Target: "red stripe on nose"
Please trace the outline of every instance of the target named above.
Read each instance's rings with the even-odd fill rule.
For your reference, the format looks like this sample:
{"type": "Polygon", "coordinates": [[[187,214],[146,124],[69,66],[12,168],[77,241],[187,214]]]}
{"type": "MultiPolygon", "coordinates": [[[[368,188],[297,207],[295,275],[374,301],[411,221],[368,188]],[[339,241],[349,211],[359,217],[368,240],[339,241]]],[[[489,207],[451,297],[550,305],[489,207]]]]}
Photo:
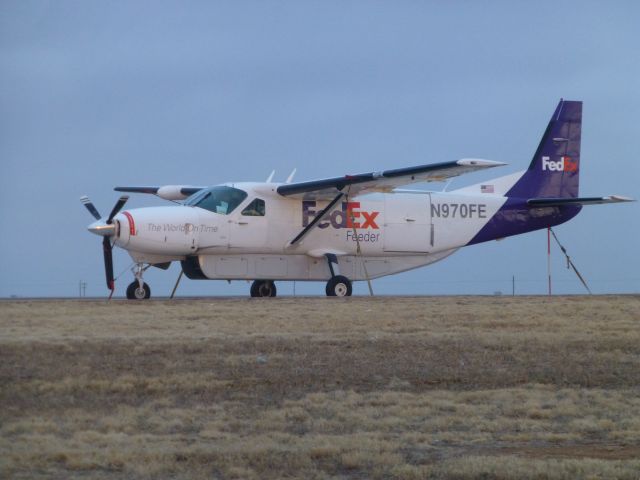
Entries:
{"type": "Polygon", "coordinates": [[[130,236],[134,236],[136,235],[135,224],[134,220],[132,216],[129,212],[125,211],[123,213],[127,218],[129,225],[130,236]]]}

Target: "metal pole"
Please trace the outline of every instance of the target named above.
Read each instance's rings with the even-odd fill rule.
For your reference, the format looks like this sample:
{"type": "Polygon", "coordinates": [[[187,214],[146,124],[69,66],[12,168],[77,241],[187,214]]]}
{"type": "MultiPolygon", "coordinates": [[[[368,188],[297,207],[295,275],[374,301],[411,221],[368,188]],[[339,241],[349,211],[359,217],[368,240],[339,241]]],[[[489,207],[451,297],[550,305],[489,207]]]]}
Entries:
{"type": "Polygon", "coordinates": [[[512,296],[515,296],[515,275],[513,275],[512,278],[512,296]]]}
{"type": "Polygon", "coordinates": [[[552,294],[551,268],[551,253],[550,249],[551,241],[550,243],[551,237],[551,229],[550,226],[547,230],[547,237],[548,243],[547,241],[548,246],[547,253],[547,259],[548,281],[548,295],[551,296],[552,294]]]}
{"type": "Polygon", "coordinates": [[[567,263],[567,269],[572,268],[578,277],[581,282],[588,292],[589,294],[593,294],[592,293],[585,280],[582,276],[577,269],[575,265],[571,260],[567,252],[565,247],[560,243],[554,231],[550,227],[550,231],[556,241],[562,252],[565,255],[567,263]]]}

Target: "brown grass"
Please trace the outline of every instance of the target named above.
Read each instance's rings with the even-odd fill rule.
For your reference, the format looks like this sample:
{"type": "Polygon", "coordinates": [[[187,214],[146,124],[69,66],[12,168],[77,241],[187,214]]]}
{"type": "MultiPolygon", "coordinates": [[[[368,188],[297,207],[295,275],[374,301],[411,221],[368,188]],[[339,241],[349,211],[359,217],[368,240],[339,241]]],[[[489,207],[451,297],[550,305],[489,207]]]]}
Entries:
{"type": "Polygon", "coordinates": [[[14,301],[0,303],[0,477],[29,478],[454,478],[638,478],[640,459],[640,296],[579,297],[313,298],[190,300],[142,302],[14,301]]]}

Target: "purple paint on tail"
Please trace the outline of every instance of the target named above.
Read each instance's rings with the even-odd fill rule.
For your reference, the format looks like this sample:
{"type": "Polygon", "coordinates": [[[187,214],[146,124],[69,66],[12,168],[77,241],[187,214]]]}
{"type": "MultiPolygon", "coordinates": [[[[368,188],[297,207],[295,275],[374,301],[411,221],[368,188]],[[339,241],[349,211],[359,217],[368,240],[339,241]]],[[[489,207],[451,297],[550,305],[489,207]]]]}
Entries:
{"type": "Polygon", "coordinates": [[[545,131],[528,169],[510,190],[504,195],[509,198],[502,207],[469,243],[469,245],[537,230],[564,223],[580,212],[581,206],[552,207],[548,208],[532,208],[527,205],[527,200],[535,198],[565,198],[578,196],[582,110],[582,102],[561,100],[558,105],[545,131]]]}
{"type": "Polygon", "coordinates": [[[521,199],[509,198],[504,205],[489,221],[467,245],[475,244],[521,234],[562,224],[576,216],[581,211],[582,205],[571,205],[560,207],[552,207],[531,209],[521,199]]]}
{"type": "Polygon", "coordinates": [[[579,188],[579,175],[582,111],[582,102],[561,100],[558,105],[546,129],[527,171],[505,196],[525,199],[551,197],[559,198],[566,197],[577,197],[579,188]]]}

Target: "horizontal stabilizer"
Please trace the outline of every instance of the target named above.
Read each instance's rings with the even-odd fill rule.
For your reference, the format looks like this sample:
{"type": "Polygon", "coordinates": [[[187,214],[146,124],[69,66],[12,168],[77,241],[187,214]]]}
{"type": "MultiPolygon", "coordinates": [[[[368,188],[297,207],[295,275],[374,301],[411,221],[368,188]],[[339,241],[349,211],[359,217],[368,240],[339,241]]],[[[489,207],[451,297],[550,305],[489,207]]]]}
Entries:
{"type": "Polygon", "coordinates": [[[635,201],[635,199],[614,195],[601,197],[586,197],[564,198],[539,198],[529,199],[527,202],[528,206],[533,207],[566,206],[564,205],[588,205],[603,204],[627,202],[635,201]]]}

